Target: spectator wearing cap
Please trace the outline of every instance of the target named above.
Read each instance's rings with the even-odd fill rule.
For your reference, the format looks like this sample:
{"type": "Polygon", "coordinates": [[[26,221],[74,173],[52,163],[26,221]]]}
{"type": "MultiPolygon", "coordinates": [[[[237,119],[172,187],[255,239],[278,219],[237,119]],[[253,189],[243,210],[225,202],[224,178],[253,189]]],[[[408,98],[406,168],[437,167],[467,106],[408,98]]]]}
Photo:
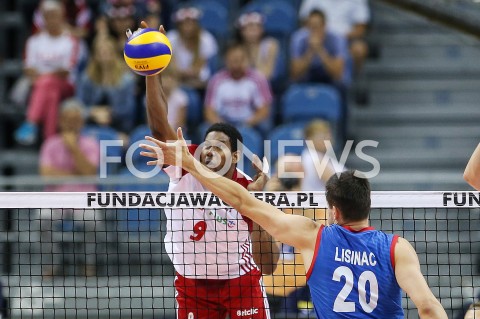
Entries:
{"type": "Polygon", "coordinates": [[[264,18],[259,12],[250,12],[241,15],[237,21],[237,25],[239,29],[239,35],[240,41],[245,47],[248,53],[248,57],[250,66],[256,69],[261,73],[269,80],[271,80],[275,70],[275,66],[278,56],[279,45],[277,40],[272,37],[266,37],[264,33],[264,26],[263,28],[264,18]]]}
{"type": "Polygon", "coordinates": [[[202,28],[199,23],[199,19],[201,16],[201,11],[193,7],[182,8],[175,12],[173,19],[177,26],[177,30],[173,30],[167,33],[169,39],[174,51],[173,60],[173,65],[176,69],[181,83],[188,86],[199,89],[204,88],[211,75],[211,71],[208,64],[209,60],[214,57],[218,52],[218,46],[216,41],[212,34],[202,28]]]}
{"type": "Polygon", "coordinates": [[[205,101],[205,117],[208,123],[226,122],[238,126],[244,126],[253,127],[265,134],[269,127],[270,123],[269,118],[272,96],[269,84],[265,76],[256,70],[249,67],[247,50],[243,45],[236,43],[229,46],[225,54],[225,69],[221,70],[215,74],[209,82],[207,89],[205,101]]]}
{"type": "Polygon", "coordinates": [[[103,7],[103,16],[96,20],[96,36],[105,37],[111,36],[115,38],[118,54],[123,56],[123,51],[126,39],[125,38],[125,33],[127,29],[133,30],[137,29],[137,9],[132,0],[111,0],[103,7]]]}
{"type": "MultiPolygon", "coordinates": [[[[65,10],[66,24],[72,35],[80,38],[84,38],[88,36],[91,30],[91,26],[93,14],[92,11],[88,5],[87,0],[60,0],[64,4],[65,10]]],[[[37,9],[34,13],[33,21],[34,23],[35,31],[42,30],[45,26],[45,22],[42,13],[40,9],[42,4],[45,1],[42,1],[37,9]]]]}
{"type": "Polygon", "coordinates": [[[335,34],[346,38],[349,43],[350,52],[357,70],[360,69],[368,53],[368,46],[365,37],[370,17],[370,13],[367,0],[303,0],[300,8],[299,15],[301,20],[306,20],[312,10],[320,10],[325,13],[326,19],[327,30],[335,34]]]}
{"type": "Polygon", "coordinates": [[[18,143],[29,145],[34,143],[37,139],[39,125],[43,125],[43,137],[47,138],[55,134],[57,129],[59,103],[64,99],[74,94],[73,76],[78,60],[79,47],[78,40],[70,35],[68,31],[64,29],[65,21],[65,13],[63,3],[51,0],[47,0],[42,3],[41,11],[45,24],[44,29],[27,40],[24,67],[24,73],[32,85],[30,97],[27,108],[26,121],[15,133],[15,138],[18,143]]]}

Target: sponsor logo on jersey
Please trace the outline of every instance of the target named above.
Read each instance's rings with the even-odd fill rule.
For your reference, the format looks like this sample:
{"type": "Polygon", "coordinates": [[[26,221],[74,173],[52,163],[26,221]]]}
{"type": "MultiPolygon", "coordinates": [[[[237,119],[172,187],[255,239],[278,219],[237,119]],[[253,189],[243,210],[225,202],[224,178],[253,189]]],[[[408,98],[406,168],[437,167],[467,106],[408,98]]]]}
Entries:
{"type": "Polygon", "coordinates": [[[238,310],[237,311],[237,315],[238,317],[242,317],[254,315],[259,313],[259,310],[256,308],[250,308],[252,309],[238,310]]]}
{"type": "Polygon", "coordinates": [[[208,213],[208,215],[213,217],[215,221],[222,224],[227,226],[229,228],[233,228],[236,226],[236,222],[233,220],[229,220],[226,218],[222,217],[217,214],[215,210],[210,210],[208,213]]]}

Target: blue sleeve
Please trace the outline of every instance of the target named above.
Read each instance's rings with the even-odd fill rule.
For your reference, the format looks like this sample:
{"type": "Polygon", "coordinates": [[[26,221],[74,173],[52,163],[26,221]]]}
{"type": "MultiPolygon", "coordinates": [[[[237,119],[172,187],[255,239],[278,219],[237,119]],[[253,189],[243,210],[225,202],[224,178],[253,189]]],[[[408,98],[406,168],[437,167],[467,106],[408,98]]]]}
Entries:
{"type": "Polygon", "coordinates": [[[329,34],[327,35],[329,39],[327,43],[327,49],[332,56],[341,58],[345,60],[347,60],[349,55],[348,47],[348,43],[347,42],[346,37],[339,36],[337,35],[329,34]]]}

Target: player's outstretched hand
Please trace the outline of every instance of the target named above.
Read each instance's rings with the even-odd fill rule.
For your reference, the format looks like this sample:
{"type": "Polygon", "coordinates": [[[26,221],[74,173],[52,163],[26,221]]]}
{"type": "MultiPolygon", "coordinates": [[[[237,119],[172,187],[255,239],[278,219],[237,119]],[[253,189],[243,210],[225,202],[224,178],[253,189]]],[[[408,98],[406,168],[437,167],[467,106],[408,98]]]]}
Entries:
{"type": "MultiPolygon", "coordinates": [[[[140,29],[148,28],[149,27],[147,23],[145,21],[141,21],[139,30],[140,29]]],[[[129,29],[128,30],[127,28],[126,33],[127,38],[130,38],[132,36],[133,32],[129,29]]],[[[166,32],[163,26],[164,25],[160,25],[159,30],[159,32],[164,33],[162,34],[166,35],[166,32]]]]}
{"type": "Polygon", "coordinates": [[[256,173],[253,179],[253,182],[248,185],[247,188],[250,191],[263,191],[265,186],[269,180],[268,175],[268,163],[265,157],[263,164],[259,157],[255,154],[253,156],[252,165],[255,170],[256,173]]]}
{"type": "Polygon", "coordinates": [[[140,154],[147,157],[155,159],[155,160],[147,162],[147,165],[157,165],[161,166],[168,165],[172,165],[176,166],[183,167],[185,161],[192,157],[188,150],[187,143],[183,137],[183,133],[181,128],[177,128],[177,140],[174,142],[163,142],[149,136],[146,136],[145,139],[153,143],[155,145],[144,144],[140,144],[140,147],[144,149],[140,154]]]}

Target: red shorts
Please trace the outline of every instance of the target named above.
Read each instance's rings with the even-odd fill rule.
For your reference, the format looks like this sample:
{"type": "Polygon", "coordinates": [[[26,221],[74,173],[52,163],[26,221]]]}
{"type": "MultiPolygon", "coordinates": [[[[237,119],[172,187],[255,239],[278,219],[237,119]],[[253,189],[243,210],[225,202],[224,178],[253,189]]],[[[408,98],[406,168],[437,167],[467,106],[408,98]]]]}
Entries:
{"type": "Polygon", "coordinates": [[[225,319],[228,313],[231,319],[270,319],[270,315],[268,303],[262,282],[262,278],[259,271],[251,271],[251,272],[238,278],[225,280],[189,279],[183,277],[177,274],[175,280],[177,311],[177,319],[225,319]]]}

